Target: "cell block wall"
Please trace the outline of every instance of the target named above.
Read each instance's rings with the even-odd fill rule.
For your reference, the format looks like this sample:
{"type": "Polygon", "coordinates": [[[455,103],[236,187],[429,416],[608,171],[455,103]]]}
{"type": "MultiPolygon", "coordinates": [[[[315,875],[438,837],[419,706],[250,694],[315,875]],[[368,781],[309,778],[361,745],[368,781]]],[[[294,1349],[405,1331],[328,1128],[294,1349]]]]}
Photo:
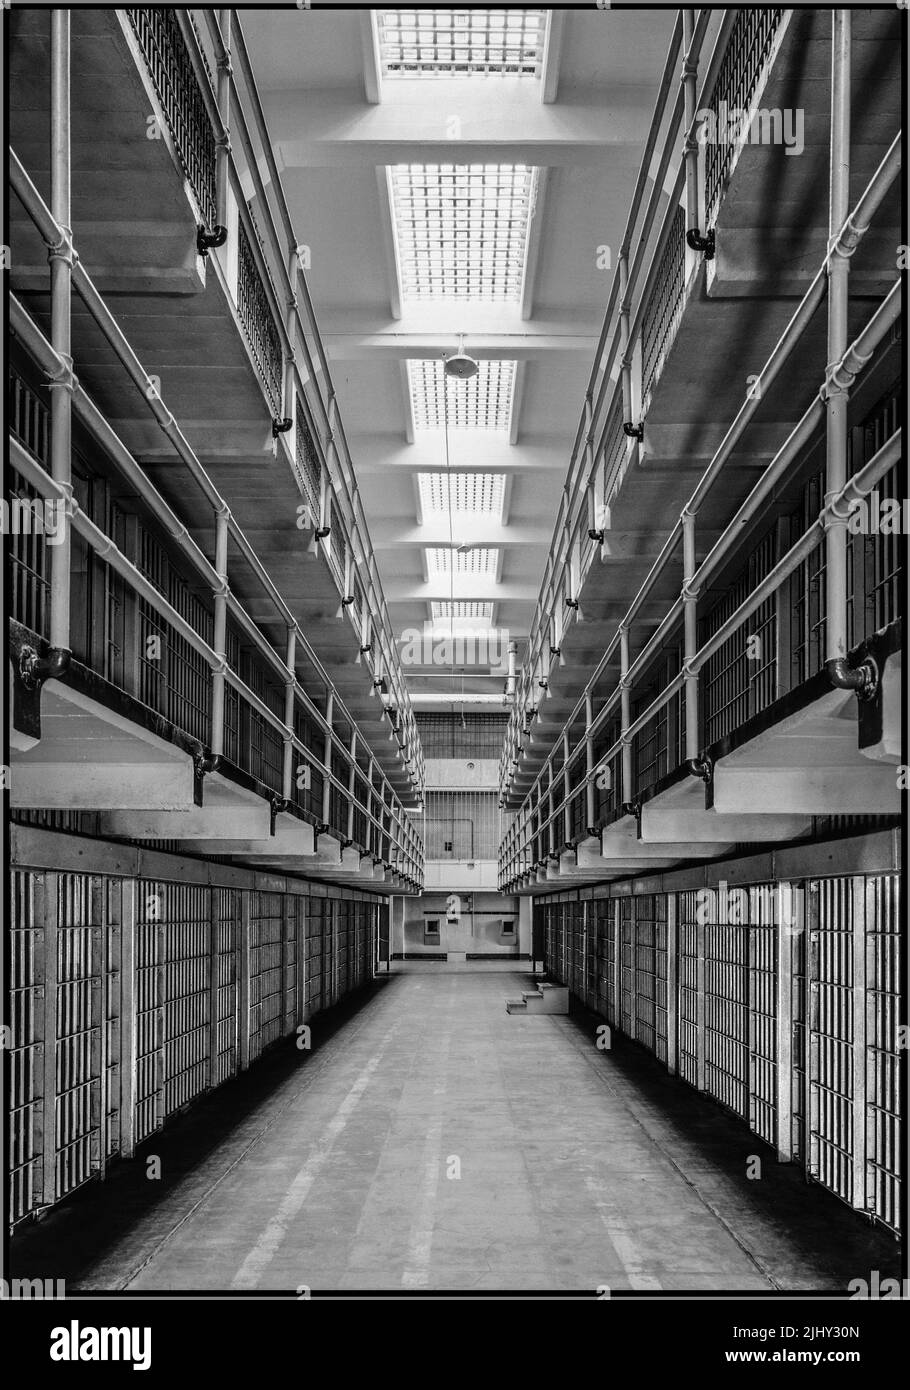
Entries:
{"type": "MultiPolygon", "coordinates": [[[[200,1096],[237,1074],[283,1038],[371,980],[380,931],[388,938],[388,903],[356,891],[286,879],[260,884],[247,872],[245,885],[185,880],[201,866],[161,854],[156,878],[109,872],[72,872],[19,864],[11,871],[8,930],[10,967],[9,1218],[12,1225],[51,1205],[102,1172],[110,1160],[127,1155],[200,1096]]],[[[98,854],[98,842],[82,841],[87,855],[98,854]]],[[[39,845],[46,832],[31,832],[39,845]]]]}
{"type": "Polygon", "coordinates": [[[547,973],[614,1029],[649,1051],[680,1078],[733,1113],[782,1160],[798,1162],[808,1175],[847,1203],[897,1232],[900,1224],[901,1162],[899,1103],[900,1030],[898,992],[901,964],[899,876],[893,872],[848,874],[675,891],[633,892],[605,888],[595,897],[564,893],[534,900],[535,929],[544,948],[547,973]]]}

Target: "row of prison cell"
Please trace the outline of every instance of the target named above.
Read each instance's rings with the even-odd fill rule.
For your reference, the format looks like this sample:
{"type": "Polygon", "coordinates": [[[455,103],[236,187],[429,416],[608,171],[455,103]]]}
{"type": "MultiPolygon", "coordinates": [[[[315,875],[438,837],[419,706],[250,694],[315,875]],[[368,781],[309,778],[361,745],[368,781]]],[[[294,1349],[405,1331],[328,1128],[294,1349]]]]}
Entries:
{"type": "MultiPolygon", "coordinates": [[[[569,596],[575,603],[596,555],[588,532],[602,508],[611,508],[633,454],[624,426],[647,417],[651,397],[683,319],[694,256],[687,248],[687,230],[694,225],[714,229],[736,155],[735,140],[696,140],[703,150],[703,190],[700,213],[688,206],[681,182],[655,229],[640,191],[650,184],[651,163],[659,164],[661,144],[668,162],[677,134],[683,143],[684,132],[677,124],[684,108],[681,98],[672,106],[676,86],[669,79],[678,58],[705,85],[697,101],[701,116],[753,109],[769,72],[788,11],[753,7],[723,12],[712,55],[703,49],[710,12],[697,12],[697,37],[690,35],[697,57],[690,60],[682,10],[672,36],[664,87],[655,110],[643,169],[622,240],[616,279],[623,293],[611,295],[603,330],[612,327],[614,352],[617,348],[616,332],[626,337],[619,349],[628,378],[612,392],[595,391],[592,376],[557,523],[526,665],[511,719],[512,733],[536,696],[535,681],[547,668],[547,646],[558,645],[563,621],[564,583],[563,558],[569,582],[569,596]],[[579,482],[582,474],[595,479],[590,508],[579,482]]],[[[607,356],[609,337],[602,339],[601,348],[607,356]]]]}
{"type": "Polygon", "coordinates": [[[899,1119],[901,1048],[898,990],[902,970],[897,875],[883,874],[819,878],[782,885],[761,881],[739,887],[605,896],[562,894],[534,903],[535,933],[543,948],[548,973],[614,1029],[639,1044],[682,1079],[735,1114],[783,1159],[801,1163],[808,1177],[895,1232],[900,1228],[901,1149],[899,1119]]]}
{"type": "Polygon", "coordinates": [[[14,869],[10,879],[10,1221],[14,1223],[57,1202],[91,1178],[102,1176],[110,1159],[128,1155],[195,1099],[239,1073],[271,1047],[371,980],[380,939],[388,940],[387,906],[374,896],[281,879],[282,888],[249,888],[182,881],[176,860],[173,880],[128,878],[98,873],[14,869]]]}
{"type": "MultiPolygon", "coordinates": [[[[72,533],[70,644],[75,660],[165,718],[186,736],[207,745],[211,730],[212,680],[206,658],[76,534],[72,533]]],[[[74,421],[72,469],[73,492],[78,505],[207,643],[212,644],[215,630],[214,603],[149,525],[104,465],[97,448],[74,421]]],[[[353,729],[335,710],[333,726],[336,735],[327,769],[341,786],[330,783],[326,822],[332,831],[386,862],[393,858],[392,817],[380,802],[378,782],[369,782],[370,755],[362,744],[355,761],[353,822],[349,826],[350,747],[353,729]],[[370,805],[384,829],[370,823],[363,807],[370,805]]],[[[284,742],[278,729],[228,682],[224,694],[224,758],[280,796],[284,788],[284,742]]],[[[11,616],[38,637],[48,638],[51,535],[36,525],[16,527],[9,537],[11,616]]],[[[46,394],[26,359],[9,371],[9,434],[49,468],[49,414],[46,394]]],[[[291,778],[291,805],[314,823],[323,820],[326,742],[324,726],[298,701],[293,732],[313,755],[291,778]]],[[[259,652],[249,646],[239,626],[229,616],[225,641],[228,664],[277,717],[284,718],[286,688],[259,652]]],[[[299,677],[325,715],[327,692],[314,666],[306,679],[307,653],[298,647],[296,662],[299,677]]],[[[14,474],[9,496],[24,507],[38,503],[35,489],[14,474]]]]}
{"type": "MultiPolygon", "coordinates": [[[[192,14],[163,6],[126,11],[168,126],[179,161],[196,198],[207,228],[217,224],[217,143],[202,83],[210,101],[217,101],[217,84],[209,57],[207,36],[192,14]],[[189,25],[193,45],[192,52],[181,26],[181,16],[189,25]]],[[[238,320],[273,418],[291,411],[283,391],[285,356],[274,308],[282,299],[269,262],[268,239],[260,229],[255,198],[245,204],[252,233],[248,233],[241,218],[237,225],[237,274],[236,301],[238,320]]],[[[357,632],[369,616],[363,588],[349,563],[348,544],[338,517],[326,471],[316,443],[320,433],[305,393],[294,392],[294,447],[291,451],[298,483],[312,519],[325,533],[321,543],[346,602],[349,618],[357,632]]]]}
{"type": "MultiPolygon", "coordinates": [[[[825,668],[825,548],[818,547],[770,599],[707,660],[699,680],[700,747],[709,748],[825,668]]],[[[707,611],[699,618],[699,645],[716,632],[817,517],[824,501],[824,448],[819,444],[756,536],[739,568],[720,593],[706,596],[707,611]]],[[[607,770],[594,784],[595,825],[607,824],[619,816],[622,802],[637,799],[686,760],[685,694],[681,691],[632,737],[633,796],[623,795],[620,750],[605,756],[620,738],[620,716],[606,722],[593,739],[593,764],[607,770]]],[[[905,603],[900,564],[905,538],[896,524],[847,532],[847,644],[854,647],[902,618],[905,603]]],[[[900,428],[904,397],[899,381],[894,383],[849,432],[848,475],[858,472],[900,428]]],[[[634,721],[682,670],[682,631],[673,633],[633,695],[631,714],[634,721]]],[[[569,769],[572,837],[580,838],[588,831],[585,760],[576,759],[569,769]]],[[[902,497],[904,466],[892,467],[875,490],[882,515],[902,497]]],[[[564,753],[558,740],[551,753],[552,783],[562,798],[564,753]]],[[[594,714],[611,692],[616,672],[608,669],[593,691],[594,714]]],[[[546,830],[538,838],[536,860],[552,852],[546,830]]]]}

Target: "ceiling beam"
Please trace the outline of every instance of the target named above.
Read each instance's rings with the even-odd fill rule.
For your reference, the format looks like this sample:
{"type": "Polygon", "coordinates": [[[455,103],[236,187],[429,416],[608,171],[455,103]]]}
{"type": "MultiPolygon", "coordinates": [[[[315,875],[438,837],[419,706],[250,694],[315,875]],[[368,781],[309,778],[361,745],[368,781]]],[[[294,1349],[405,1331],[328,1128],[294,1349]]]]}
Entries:
{"type": "Polygon", "coordinates": [[[540,91],[540,99],[545,104],[553,104],[557,99],[561,57],[565,33],[567,14],[564,9],[549,9],[542,65],[540,91]]]}
{"type": "MultiPolygon", "coordinates": [[[[459,334],[434,332],[410,333],[394,330],[370,334],[338,331],[322,328],[321,334],[330,358],[336,360],[374,359],[379,355],[400,359],[434,357],[451,354],[458,350],[459,334]]],[[[597,345],[597,334],[527,332],[484,334],[465,330],[466,345],[477,359],[500,360],[526,360],[553,353],[581,355],[589,364],[597,345]]]]}
{"type": "Polygon", "coordinates": [[[513,83],[507,102],[502,99],[505,82],[493,81],[467,91],[459,79],[402,83],[394,101],[369,104],[345,92],[294,89],[266,94],[263,103],[284,178],[296,169],[410,163],[523,163],[538,166],[629,166],[634,174],[653,105],[652,87],[612,89],[607,100],[583,101],[557,107],[541,103],[535,84],[513,83]],[[460,131],[457,139],[450,138],[452,129],[460,131]]]}
{"type": "MultiPolygon", "coordinates": [[[[507,431],[470,430],[452,429],[449,440],[450,467],[453,471],[467,473],[499,472],[558,476],[561,484],[567,471],[570,442],[567,434],[530,437],[524,435],[520,444],[511,445],[507,431]]],[[[443,430],[421,430],[415,432],[415,443],[405,444],[398,433],[385,435],[350,431],[346,433],[358,479],[392,469],[418,471],[446,471],[445,436],[443,430]]]]}
{"type": "MultiPolygon", "coordinates": [[[[374,515],[369,520],[372,544],[375,550],[423,546],[434,548],[457,548],[462,542],[456,538],[454,544],[449,538],[447,517],[425,517],[422,525],[408,526],[405,518],[374,515]]],[[[540,525],[524,524],[503,526],[497,517],[488,518],[473,514],[469,519],[471,543],[479,545],[514,546],[521,545],[548,546],[552,535],[552,526],[543,521],[540,525]]],[[[464,516],[456,513],[452,516],[456,527],[462,526],[465,520],[464,516]]]]}
{"type": "Polygon", "coordinates": [[[388,282],[390,313],[393,320],[400,321],[402,317],[399,262],[397,234],[392,215],[390,186],[388,169],[380,166],[376,171],[378,199],[380,238],[388,282]]]}
{"type": "Polygon", "coordinates": [[[542,241],[547,189],[550,172],[546,167],[541,167],[538,174],[535,198],[528,229],[522,285],[521,318],[526,321],[532,318],[539,256],[542,241]]]}
{"type": "Polygon", "coordinates": [[[373,9],[360,10],[360,31],[363,62],[363,82],[366,101],[372,105],[378,105],[382,99],[382,76],[379,55],[379,46],[376,13],[373,9]]]}

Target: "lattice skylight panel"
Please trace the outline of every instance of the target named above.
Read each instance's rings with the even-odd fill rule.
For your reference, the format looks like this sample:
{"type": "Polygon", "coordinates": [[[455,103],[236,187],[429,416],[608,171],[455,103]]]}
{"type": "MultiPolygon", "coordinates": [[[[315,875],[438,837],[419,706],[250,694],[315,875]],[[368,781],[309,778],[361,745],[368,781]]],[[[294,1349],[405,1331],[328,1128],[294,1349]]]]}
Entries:
{"type": "Polygon", "coordinates": [[[402,296],[409,299],[447,298],[502,302],[520,302],[530,221],[536,196],[537,170],[532,166],[503,164],[475,165],[393,165],[390,172],[395,222],[397,231],[402,296]]]}
{"type": "Polygon", "coordinates": [[[430,606],[432,622],[446,622],[452,620],[456,622],[468,622],[476,624],[492,624],[493,612],[493,604],[480,601],[433,601],[430,606]]]}
{"type": "Polygon", "coordinates": [[[495,548],[476,547],[460,550],[442,547],[433,547],[426,550],[427,566],[430,579],[440,576],[459,575],[466,574],[483,576],[495,581],[499,551],[495,548]]]}
{"type": "Polygon", "coordinates": [[[514,361],[480,361],[477,375],[463,382],[446,377],[442,360],[409,360],[408,365],[409,388],[415,429],[442,430],[445,426],[447,409],[449,429],[479,429],[508,431],[510,423],[515,367],[514,361]]]}
{"type": "Polygon", "coordinates": [[[390,77],[447,77],[497,73],[531,77],[540,76],[546,25],[546,11],[538,9],[448,9],[431,7],[418,9],[390,9],[377,11],[380,58],[384,74],[390,77]]]}
{"type": "Polygon", "coordinates": [[[450,511],[494,518],[501,516],[505,483],[505,474],[483,473],[459,473],[454,471],[418,474],[421,504],[423,515],[446,514],[450,511]]]}

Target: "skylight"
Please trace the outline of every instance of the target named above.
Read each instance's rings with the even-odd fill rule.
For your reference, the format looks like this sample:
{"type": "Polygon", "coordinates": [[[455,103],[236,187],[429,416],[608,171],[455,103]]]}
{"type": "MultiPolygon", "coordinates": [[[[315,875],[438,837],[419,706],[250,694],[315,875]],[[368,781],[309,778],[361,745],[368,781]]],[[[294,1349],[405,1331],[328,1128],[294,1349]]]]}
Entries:
{"type": "Polygon", "coordinates": [[[454,550],[451,548],[433,547],[426,550],[427,568],[430,581],[440,577],[465,574],[478,575],[495,581],[499,551],[495,548],[483,547],[472,547],[454,550]]]}
{"type": "Polygon", "coordinates": [[[545,11],[536,9],[462,9],[422,8],[381,10],[377,11],[380,55],[384,74],[390,77],[468,76],[493,73],[537,76],[540,72],[545,29],[545,11]]]}
{"type": "Polygon", "coordinates": [[[432,601],[430,605],[432,622],[447,622],[453,619],[457,622],[491,625],[493,616],[493,603],[478,601],[432,601]]]}
{"type": "Polygon", "coordinates": [[[449,511],[497,518],[501,518],[506,475],[490,473],[461,473],[453,471],[447,472],[418,474],[421,506],[424,519],[429,515],[447,515],[449,511]]]}
{"type": "Polygon", "coordinates": [[[415,429],[444,429],[447,409],[449,429],[474,428],[505,431],[509,429],[515,370],[515,361],[480,361],[478,374],[464,382],[445,377],[442,360],[408,360],[408,376],[412,411],[415,429]]]}
{"type": "Polygon", "coordinates": [[[448,298],[517,303],[521,297],[529,226],[537,185],[537,169],[526,165],[431,165],[393,165],[390,170],[394,216],[397,232],[402,296],[409,299],[448,298]]]}

